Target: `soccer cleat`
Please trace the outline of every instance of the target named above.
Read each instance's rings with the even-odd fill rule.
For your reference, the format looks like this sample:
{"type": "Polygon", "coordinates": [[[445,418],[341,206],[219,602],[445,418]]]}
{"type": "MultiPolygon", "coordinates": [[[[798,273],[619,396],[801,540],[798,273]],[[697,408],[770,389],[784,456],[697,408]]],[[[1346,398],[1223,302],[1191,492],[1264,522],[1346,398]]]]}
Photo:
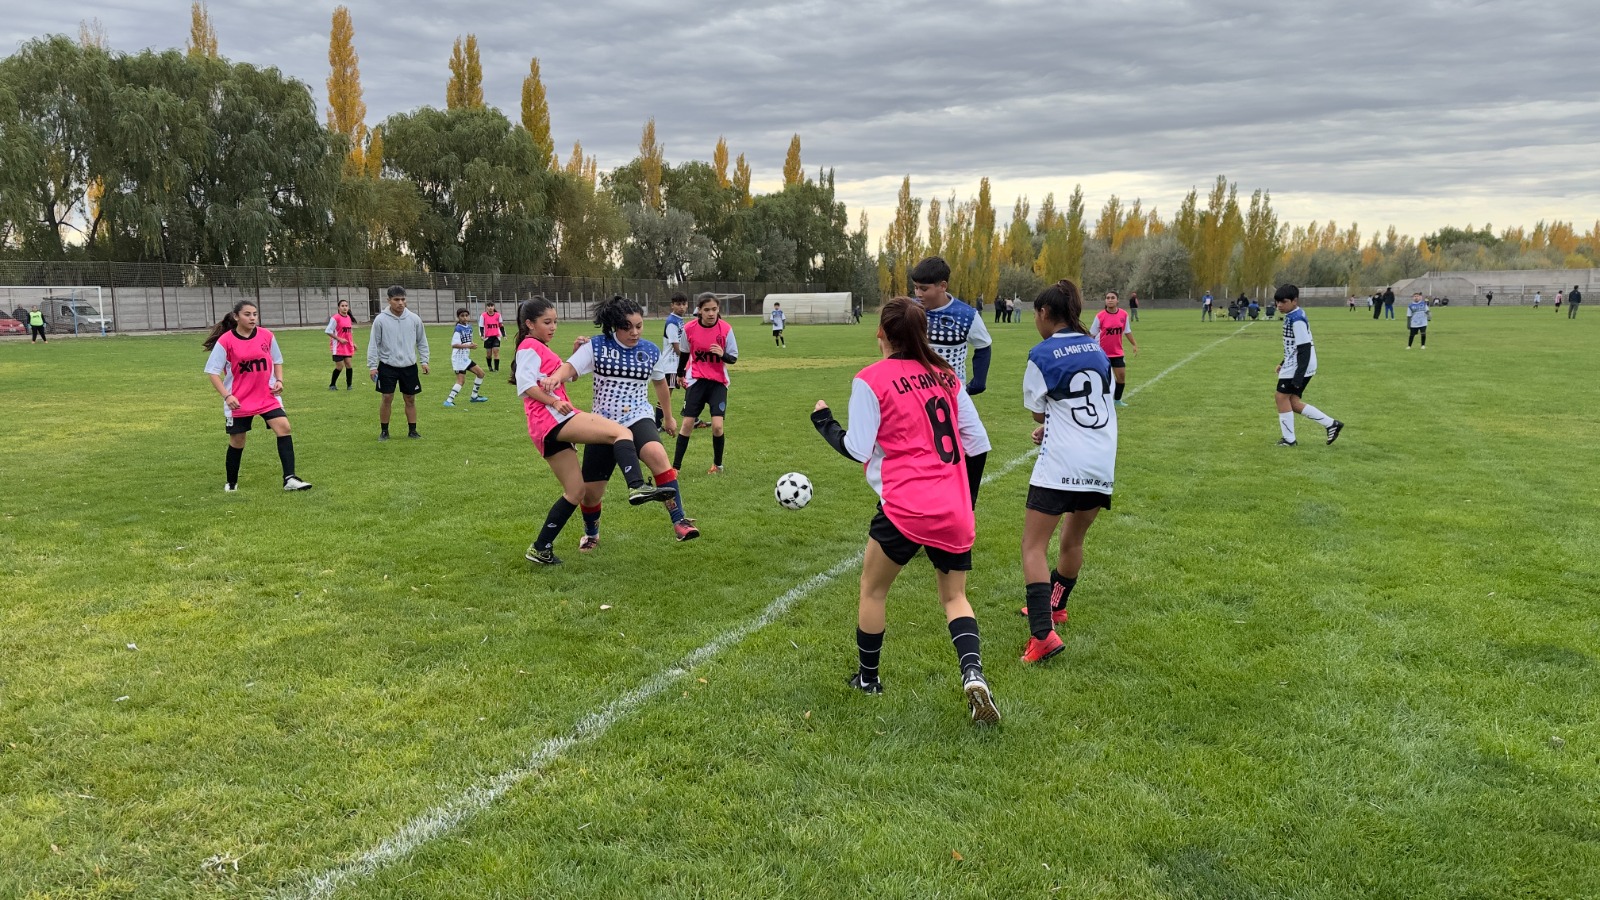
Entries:
{"type": "Polygon", "coordinates": [[[724,470],[724,467],[720,465],[713,465],[708,470],[707,474],[714,475],[723,474],[724,470]]]}
{"type": "Polygon", "coordinates": [[[298,491],[307,490],[312,488],[312,484],[300,479],[294,475],[290,475],[284,481],[284,491],[298,491]]]}
{"type": "Polygon", "coordinates": [[[1409,350],[1413,349],[1413,346],[1408,344],[1405,349],[1409,351],[1409,350]]]}
{"type": "Polygon", "coordinates": [[[225,483],[224,491],[229,493],[238,491],[237,490],[236,484],[230,483],[225,483]]]}
{"type": "Polygon", "coordinates": [[[881,695],[884,689],[881,680],[864,681],[858,671],[852,674],[847,681],[848,686],[864,694],[873,695],[881,695]]]}
{"type": "Polygon", "coordinates": [[[974,666],[966,670],[963,677],[963,690],[968,700],[972,723],[979,725],[994,725],[1000,722],[1000,714],[987,683],[981,671],[974,666]]]}
{"type": "MultiPolygon", "coordinates": [[[[1062,625],[1067,623],[1069,618],[1069,614],[1066,607],[1058,608],[1052,607],[1051,616],[1052,623],[1055,625],[1062,625]]],[[[1029,614],[1026,605],[1019,609],[1019,614],[1025,617],[1029,614]]]]}
{"type": "Polygon", "coordinates": [[[474,395],[470,398],[470,402],[475,403],[488,402],[489,398],[481,395],[474,395]]]}
{"type": "Polygon", "coordinates": [[[1125,408],[1129,405],[1127,403],[1119,399],[1114,401],[1114,405],[1119,408],[1125,408]]]}
{"type": "Polygon", "coordinates": [[[407,437],[410,439],[419,439],[422,437],[419,432],[413,431],[409,431],[407,437]]]}
{"type": "Polygon", "coordinates": [[[553,548],[540,549],[531,544],[525,553],[525,557],[528,561],[544,565],[559,565],[563,562],[553,554],[553,548]]]}
{"type": "Polygon", "coordinates": [[[581,537],[577,547],[580,552],[591,552],[599,546],[599,535],[585,535],[581,537]]]}
{"type": "Polygon", "coordinates": [[[696,420],[694,424],[694,428],[697,429],[707,428],[711,427],[711,422],[700,420],[696,420]]]}
{"type": "Polygon", "coordinates": [[[337,391],[338,389],[337,384],[330,384],[328,388],[329,391],[337,391]]]}
{"type": "Polygon", "coordinates": [[[1326,442],[1329,446],[1336,441],[1344,427],[1344,423],[1336,419],[1331,425],[1326,428],[1327,437],[1326,442]]]}
{"type": "Polygon", "coordinates": [[[629,504],[637,506],[652,502],[663,502],[676,497],[676,491],[671,488],[653,486],[647,483],[629,491],[629,504]]]}
{"type": "Polygon", "coordinates": [[[378,440],[381,442],[389,441],[390,437],[389,432],[385,431],[380,433],[378,440]]]}
{"type": "Polygon", "coordinates": [[[676,540],[680,542],[692,540],[700,536],[700,532],[694,523],[694,520],[687,518],[679,522],[673,524],[676,540]]]}
{"type": "Polygon", "coordinates": [[[1297,442],[1279,438],[1281,439],[1273,446],[1282,447],[1293,447],[1297,446],[1297,442]]]}
{"type": "Polygon", "coordinates": [[[1032,664],[1046,660],[1062,652],[1065,648],[1058,634],[1052,630],[1046,639],[1042,640],[1030,636],[1025,646],[1021,659],[1022,664],[1032,664]]]}
{"type": "Polygon", "coordinates": [[[453,400],[448,399],[442,402],[442,406],[448,408],[454,408],[456,405],[453,400]]]}

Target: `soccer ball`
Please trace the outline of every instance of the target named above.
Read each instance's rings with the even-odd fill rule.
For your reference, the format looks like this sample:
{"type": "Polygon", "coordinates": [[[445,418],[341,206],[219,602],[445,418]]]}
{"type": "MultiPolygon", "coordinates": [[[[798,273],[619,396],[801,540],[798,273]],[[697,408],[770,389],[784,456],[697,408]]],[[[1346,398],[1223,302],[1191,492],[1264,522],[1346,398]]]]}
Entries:
{"type": "Polygon", "coordinates": [[[798,510],[806,506],[813,497],[813,486],[809,479],[801,473],[791,472],[780,477],[777,482],[774,493],[778,503],[785,508],[798,510]]]}

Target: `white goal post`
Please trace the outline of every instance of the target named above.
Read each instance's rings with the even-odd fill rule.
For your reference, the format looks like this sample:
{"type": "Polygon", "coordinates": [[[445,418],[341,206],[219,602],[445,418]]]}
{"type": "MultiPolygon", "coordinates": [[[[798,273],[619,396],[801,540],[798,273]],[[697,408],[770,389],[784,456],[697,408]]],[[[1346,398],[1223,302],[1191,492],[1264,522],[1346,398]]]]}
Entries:
{"type": "Polygon", "coordinates": [[[113,312],[104,306],[101,286],[0,286],[0,316],[17,318],[27,325],[29,312],[36,305],[43,314],[48,331],[57,333],[104,334],[114,330],[113,312]]]}
{"type": "Polygon", "coordinates": [[[762,316],[764,323],[771,323],[773,305],[781,304],[786,324],[848,324],[854,321],[852,293],[847,292],[815,293],[768,294],[763,301],[762,316]]]}

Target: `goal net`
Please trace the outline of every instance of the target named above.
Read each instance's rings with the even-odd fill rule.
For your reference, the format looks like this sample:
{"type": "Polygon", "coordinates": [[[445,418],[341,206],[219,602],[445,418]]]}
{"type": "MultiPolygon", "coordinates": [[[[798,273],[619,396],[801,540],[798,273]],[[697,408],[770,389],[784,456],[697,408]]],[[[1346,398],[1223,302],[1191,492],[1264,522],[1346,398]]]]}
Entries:
{"type": "Polygon", "coordinates": [[[48,330],[55,333],[107,333],[114,330],[112,314],[102,301],[102,288],[98,286],[0,286],[0,314],[27,323],[32,309],[37,306],[43,316],[48,330]]]}
{"type": "Polygon", "coordinates": [[[781,305],[786,324],[850,324],[853,320],[852,294],[848,292],[768,294],[763,302],[762,314],[764,323],[771,323],[773,307],[781,305]]]}

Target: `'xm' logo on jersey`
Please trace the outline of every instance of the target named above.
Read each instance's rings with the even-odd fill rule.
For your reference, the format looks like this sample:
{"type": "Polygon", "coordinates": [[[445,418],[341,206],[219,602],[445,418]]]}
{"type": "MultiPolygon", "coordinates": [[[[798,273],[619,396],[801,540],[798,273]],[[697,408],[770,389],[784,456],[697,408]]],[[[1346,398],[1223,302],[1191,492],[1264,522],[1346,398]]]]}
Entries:
{"type": "Polygon", "coordinates": [[[255,358],[257,359],[242,360],[237,365],[237,372],[241,375],[256,372],[265,372],[268,368],[269,360],[265,358],[255,358]]]}
{"type": "Polygon", "coordinates": [[[721,357],[707,350],[694,351],[693,358],[694,362],[707,363],[713,363],[721,361],[721,357]]]}

